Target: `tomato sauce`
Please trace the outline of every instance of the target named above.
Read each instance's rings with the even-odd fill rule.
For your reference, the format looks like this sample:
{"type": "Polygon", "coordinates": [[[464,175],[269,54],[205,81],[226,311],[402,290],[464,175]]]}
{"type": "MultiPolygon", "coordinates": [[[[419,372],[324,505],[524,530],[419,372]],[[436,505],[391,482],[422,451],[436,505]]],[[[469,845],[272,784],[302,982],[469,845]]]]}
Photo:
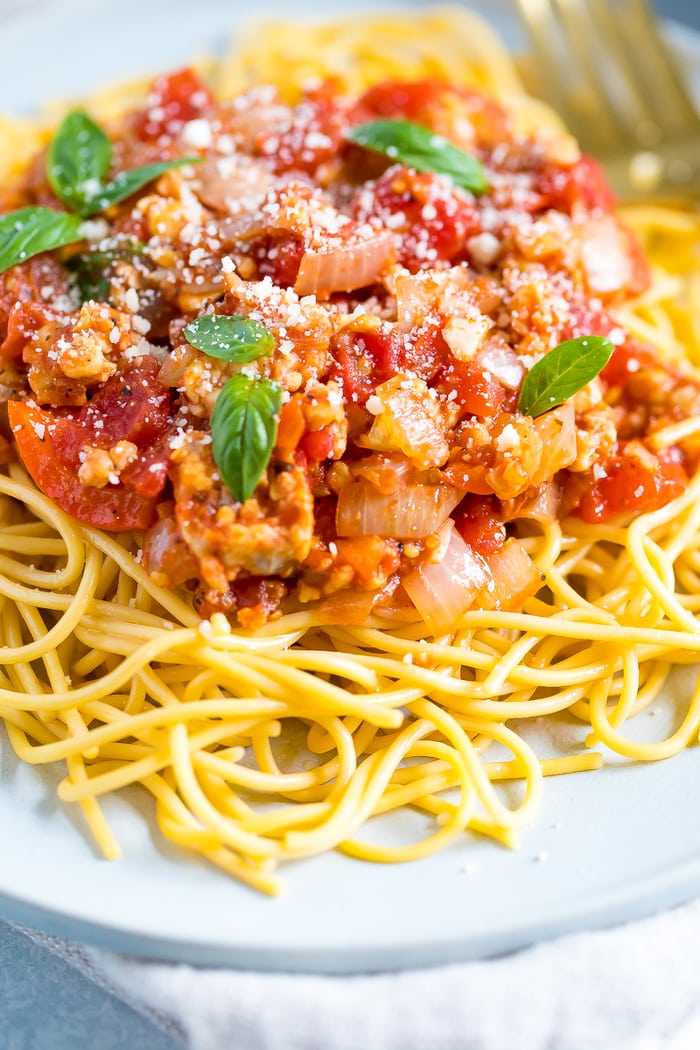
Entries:
{"type": "MultiPolygon", "coordinates": [[[[664,439],[665,428],[700,412],[700,382],[618,325],[615,310],[647,286],[649,271],[634,237],[614,215],[612,196],[596,161],[559,148],[552,135],[519,135],[504,107],[479,93],[434,81],[378,83],[355,101],[324,83],[290,106],[271,89],[256,88],[233,100],[218,101],[196,70],[183,69],[155,80],[144,108],[108,126],[110,175],[165,159],[179,163],[90,217],[79,240],[12,265],[0,277],[0,392],[7,403],[15,450],[38,486],[63,510],[91,526],[139,533],[145,567],[159,584],[190,587],[202,616],[218,610],[248,628],[279,615],[287,600],[325,602],[351,619],[388,600],[409,602],[402,581],[428,563],[451,527],[486,575],[517,563],[528,577],[521,594],[531,594],[541,578],[515,540],[536,503],[539,515],[574,514],[587,523],[620,522],[665,505],[683,492],[700,455],[691,438],[664,439]],[[561,341],[595,336],[608,338],[614,348],[607,365],[551,409],[529,415],[519,399],[527,376],[561,341]],[[263,351],[244,324],[236,338],[199,342],[191,323],[202,317],[261,325],[271,337],[263,351]],[[388,122],[396,139],[380,147],[358,145],[356,129],[376,120],[388,122]]],[[[61,208],[40,156],[3,202],[61,208]]]]}

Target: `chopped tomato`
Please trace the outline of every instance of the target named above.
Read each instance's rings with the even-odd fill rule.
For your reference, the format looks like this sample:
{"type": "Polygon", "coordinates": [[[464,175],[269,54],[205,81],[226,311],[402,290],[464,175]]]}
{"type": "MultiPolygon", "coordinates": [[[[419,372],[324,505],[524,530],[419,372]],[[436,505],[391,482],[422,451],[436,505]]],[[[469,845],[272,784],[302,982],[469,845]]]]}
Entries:
{"type": "Polygon", "coordinates": [[[334,442],[332,430],[327,426],[317,431],[312,431],[305,434],[301,440],[299,446],[310,462],[321,462],[330,457],[333,450],[334,442]]]}
{"type": "Polygon", "coordinates": [[[507,133],[507,117],[502,107],[495,101],[472,89],[433,79],[411,82],[389,80],[378,84],[369,89],[358,102],[353,117],[359,122],[377,117],[401,118],[422,124],[443,134],[460,121],[472,125],[478,136],[503,138],[507,133]]]}
{"type": "Polygon", "coordinates": [[[537,181],[537,188],[542,197],[542,209],[553,209],[570,214],[580,204],[588,211],[611,211],[615,203],[615,199],[610,189],[602,166],[591,157],[582,156],[572,167],[562,167],[552,163],[544,166],[537,181]]]}
{"type": "Polygon", "coordinates": [[[383,585],[391,574],[397,570],[400,560],[398,545],[395,540],[372,535],[350,538],[340,538],[336,540],[339,556],[354,569],[356,581],[361,588],[375,589],[383,585]]]}
{"type": "Polygon", "coordinates": [[[259,278],[270,277],[276,285],[283,287],[291,287],[295,284],[304,252],[304,244],[302,238],[286,232],[276,234],[266,234],[252,241],[246,253],[257,263],[257,273],[259,278]]]}
{"type": "Polygon", "coordinates": [[[601,373],[602,380],[610,386],[625,386],[632,375],[647,369],[668,369],[668,365],[661,360],[657,352],[651,347],[638,342],[629,337],[624,344],[616,347],[611,358],[601,373]]]}
{"type": "Polygon", "coordinates": [[[282,408],[277,432],[276,451],[276,458],[288,461],[293,461],[295,450],[300,450],[309,462],[320,463],[331,455],[335,443],[331,427],[323,427],[315,431],[305,432],[307,424],[302,411],[302,396],[296,393],[282,408]]]}
{"type": "Polygon", "coordinates": [[[170,392],[157,382],[159,366],[155,358],[149,356],[142,359],[137,365],[111,378],[95,394],[78,414],[81,425],[93,435],[94,443],[106,448],[121,440],[129,440],[141,448],[145,448],[162,435],[168,426],[170,403],[170,392]]]}
{"type": "Polygon", "coordinates": [[[63,510],[82,521],[112,531],[126,531],[145,528],[155,520],[158,500],[167,479],[168,453],[164,438],[169,422],[169,392],[158,385],[155,377],[158,366],[154,359],[152,364],[140,364],[108,381],[89,403],[77,411],[60,413],[41,409],[32,402],[8,402],[9,419],[21,458],[38,487],[63,510]],[[140,450],[137,458],[125,468],[117,485],[110,484],[100,488],[83,484],[78,475],[83,450],[88,446],[107,450],[120,441],[130,441],[140,450]]]}
{"type": "Polygon", "coordinates": [[[11,312],[18,302],[31,303],[41,310],[42,304],[57,300],[68,291],[68,276],[66,270],[49,254],[40,254],[22,263],[15,265],[0,275],[0,342],[4,341],[8,333],[8,325],[11,312]]]}
{"type": "Polygon", "coordinates": [[[682,494],[687,487],[688,477],[682,465],[668,452],[655,455],[637,440],[621,444],[618,454],[606,467],[606,476],[597,481],[583,495],[575,512],[585,521],[592,524],[604,521],[617,513],[628,512],[639,514],[656,510],[682,494]]]}
{"type": "Polygon", "coordinates": [[[257,630],[269,619],[279,614],[280,607],[287,593],[287,585],[281,579],[256,576],[247,576],[238,579],[231,583],[230,588],[225,594],[219,595],[210,589],[195,593],[194,604],[200,616],[206,619],[216,612],[230,614],[235,611],[241,626],[248,630],[257,630]]]}
{"type": "Polygon", "coordinates": [[[475,550],[482,554],[489,554],[501,549],[506,538],[506,531],[502,516],[500,501],[496,497],[469,495],[463,500],[453,514],[457,530],[465,541],[475,550]]]}
{"type": "Polygon", "coordinates": [[[378,385],[402,370],[406,360],[406,349],[403,336],[391,326],[374,331],[352,332],[342,332],[335,341],[332,350],[335,362],[330,374],[341,383],[346,399],[363,405],[378,385]]]}
{"type": "Polygon", "coordinates": [[[8,405],[9,420],[20,455],[28,471],[39,488],[64,511],[83,522],[112,531],[127,531],[146,528],[156,517],[156,499],[146,499],[122,487],[99,489],[83,485],[77,477],[75,469],[62,462],[54,443],[54,438],[63,436],[71,421],[65,417],[56,418],[51,412],[40,409],[34,403],[10,401],[8,405]]]}
{"type": "Polygon", "coordinates": [[[289,171],[302,171],[314,176],[320,166],[333,160],[336,156],[347,126],[346,107],[338,95],[333,93],[333,84],[324,84],[318,90],[307,95],[293,111],[290,126],[280,133],[276,128],[269,132],[262,132],[256,139],[256,145],[262,154],[269,158],[274,171],[279,174],[289,171]]]}
{"type": "Polygon", "coordinates": [[[207,111],[213,104],[212,96],[196,72],[188,67],[174,73],[157,78],[152,85],[148,100],[148,108],[134,117],[133,128],[137,136],[144,141],[154,141],[165,135],[175,135],[187,121],[197,118],[207,111]]]}
{"type": "Polygon", "coordinates": [[[569,311],[569,319],[562,329],[560,335],[561,341],[591,335],[608,336],[613,329],[618,327],[617,323],[596,299],[593,303],[587,295],[574,289],[568,301],[569,311]]]}
{"type": "Polygon", "coordinates": [[[450,356],[449,348],[442,334],[441,324],[424,324],[406,343],[405,364],[408,370],[412,371],[427,382],[433,379],[442,362],[450,356]]]}
{"type": "Polygon", "coordinates": [[[291,460],[294,451],[297,447],[304,433],[306,425],[301,406],[301,396],[295,394],[282,407],[277,431],[276,448],[277,457],[286,460],[291,460]]]}
{"type": "Polygon", "coordinates": [[[392,168],[379,178],[371,191],[366,186],[358,193],[354,205],[355,217],[362,221],[377,217],[395,233],[399,262],[414,273],[427,267],[433,267],[438,261],[455,261],[463,256],[466,240],[480,231],[480,214],[477,205],[460,190],[437,181],[436,175],[392,168]]]}
{"type": "Polygon", "coordinates": [[[160,496],[167,482],[170,454],[166,444],[166,439],[163,437],[143,451],[134,462],[128,465],[121,473],[121,482],[127,489],[132,489],[140,495],[149,499],[160,496]]]}
{"type": "Polygon", "coordinates": [[[436,385],[440,392],[452,397],[464,412],[481,417],[494,415],[500,409],[506,397],[506,392],[502,385],[492,376],[476,365],[455,360],[441,368],[436,385]]]}
{"type": "Polygon", "coordinates": [[[443,104],[444,96],[454,91],[444,83],[436,80],[426,80],[413,82],[395,81],[390,80],[379,83],[368,90],[358,102],[359,119],[366,120],[375,117],[400,118],[417,122],[426,121],[432,111],[443,104]]]}
{"type": "Polygon", "coordinates": [[[41,327],[59,316],[59,312],[44,304],[31,301],[27,302],[18,300],[11,309],[7,324],[7,336],[0,345],[0,357],[10,360],[17,360],[21,359],[23,351],[29,340],[41,327]]]}

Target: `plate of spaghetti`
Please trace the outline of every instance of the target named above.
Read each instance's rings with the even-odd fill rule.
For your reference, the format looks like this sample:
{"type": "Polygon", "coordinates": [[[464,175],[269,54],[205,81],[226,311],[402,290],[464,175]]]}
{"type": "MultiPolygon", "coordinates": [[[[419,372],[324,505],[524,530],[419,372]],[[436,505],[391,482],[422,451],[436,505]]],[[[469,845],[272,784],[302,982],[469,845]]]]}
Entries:
{"type": "MultiPolygon", "coordinates": [[[[366,970],[493,954],[568,930],[621,921],[688,898],[700,890],[700,836],[695,818],[700,720],[700,220],[692,206],[616,208],[602,172],[544,106],[526,95],[510,52],[472,11],[418,6],[321,21],[286,22],[231,27],[227,7],[213,3],[177,18],[161,3],[139,12],[149,50],[129,49],[129,18],[95,49],[101,84],[53,78],[52,90],[81,100],[52,103],[43,117],[0,117],[0,646],[0,821],[9,839],[0,875],[2,912],[57,932],[152,956],[283,969],[366,970]],[[236,28],[232,53],[220,44],[236,28]]],[[[51,25],[18,24],[3,77],[17,82],[26,47],[73,39],[80,8],[51,25]]]]}

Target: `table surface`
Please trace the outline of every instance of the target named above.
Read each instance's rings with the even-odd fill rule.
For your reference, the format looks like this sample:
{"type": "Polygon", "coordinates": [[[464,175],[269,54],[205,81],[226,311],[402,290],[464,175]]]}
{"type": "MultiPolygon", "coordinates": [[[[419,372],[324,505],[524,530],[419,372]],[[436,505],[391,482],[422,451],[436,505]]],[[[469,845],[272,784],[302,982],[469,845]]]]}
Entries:
{"type": "MultiPolygon", "coordinates": [[[[182,1050],[183,1043],[85,977],[61,959],[40,947],[22,933],[0,922],[0,1050],[80,1050],[91,1045],[100,1050],[182,1050]],[[99,1048],[94,1042],[95,1031],[100,1031],[99,1048]]],[[[656,0],[656,7],[663,14],[700,31],[700,3],[696,0],[656,0]]],[[[0,21],[10,13],[28,9],[24,0],[0,0],[0,21]]]]}

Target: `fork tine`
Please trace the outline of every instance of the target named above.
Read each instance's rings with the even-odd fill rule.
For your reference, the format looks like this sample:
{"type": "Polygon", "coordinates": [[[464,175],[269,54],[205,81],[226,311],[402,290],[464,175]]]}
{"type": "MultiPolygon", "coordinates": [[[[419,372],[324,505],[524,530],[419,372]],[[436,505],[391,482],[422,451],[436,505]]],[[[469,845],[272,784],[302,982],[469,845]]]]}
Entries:
{"type": "Polygon", "coordinates": [[[584,145],[589,131],[594,126],[598,148],[612,149],[623,130],[608,107],[600,104],[605,95],[604,89],[591,81],[591,67],[580,34],[573,31],[572,20],[557,4],[557,0],[518,0],[518,5],[531,37],[536,59],[536,75],[542,86],[542,93],[560,114],[568,127],[584,145]],[[583,70],[577,68],[583,63],[583,70]]]}
{"type": "Polygon", "coordinates": [[[617,21],[617,37],[621,42],[621,49],[637,69],[637,84],[645,99],[648,110],[659,127],[672,134],[697,134],[700,130],[700,119],[695,105],[687,89],[677,63],[672,57],[662,37],[658,23],[647,0],[626,0],[618,18],[608,21],[617,21]]]}
{"type": "Polygon", "coordinates": [[[631,54],[630,41],[623,27],[622,14],[619,9],[614,11],[609,0],[589,0],[591,15],[606,46],[607,55],[624,86],[627,115],[628,136],[636,148],[647,148],[659,142],[661,131],[655,110],[654,92],[631,54]]]}
{"type": "Polygon", "coordinates": [[[616,65],[612,65],[606,61],[607,41],[603,37],[591,9],[590,0],[553,0],[557,4],[559,16],[577,60],[579,70],[583,77],[584,89],[591,98],[589,117],[594,123],[596,143],[603,145],[601,138],[601,127],[605,126],[608,148],[617,149],[636,144],[631,130],[641,117],[636,95],[629,92],[625,81],[616,65]]]}
{"type": "Polygon", "coordinates": [[[536,65],[534,72],[544,89],[542,92],[561,116],[569,128],[574,132],[578,114],[572,109],[569,93],[561,87],[562,71],[554,41],[554,31],[551,4],[550,0],[517,0],[517,6],[528,29],[535,55],[536,65]]]}
{"type": "Polygon", "coordinates": [[[683,83],[683,78],[661,38],[648,0],[516,0],[534,43],[540,94],[557,108],[584,149],[602,158],[614,189],[622,198],[673,198],[700,193],[700,115],[683,83]]]}

